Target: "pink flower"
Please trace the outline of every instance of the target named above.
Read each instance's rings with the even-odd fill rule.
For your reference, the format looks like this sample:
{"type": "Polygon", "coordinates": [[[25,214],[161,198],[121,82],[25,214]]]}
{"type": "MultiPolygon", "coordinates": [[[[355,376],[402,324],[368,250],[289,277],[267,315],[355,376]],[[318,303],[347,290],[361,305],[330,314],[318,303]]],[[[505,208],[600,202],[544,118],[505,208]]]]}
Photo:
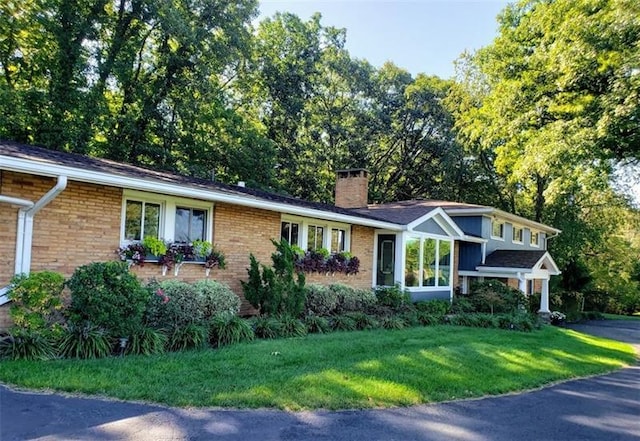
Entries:
{"type": "Polygon", "coordinates": [[[162,303],[165,304],[169,302],[169,298],[164,292],[161,288],[156,291],[156,295],[159,295],[157,296],[162,297],[162,303]]]}

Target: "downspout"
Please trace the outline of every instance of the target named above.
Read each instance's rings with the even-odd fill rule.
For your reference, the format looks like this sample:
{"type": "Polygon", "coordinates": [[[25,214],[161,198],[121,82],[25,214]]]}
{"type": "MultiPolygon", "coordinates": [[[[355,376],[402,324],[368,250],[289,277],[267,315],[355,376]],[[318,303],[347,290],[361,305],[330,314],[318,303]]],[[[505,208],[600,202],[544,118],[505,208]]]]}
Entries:
{"type": "MultiPolygon", "coordinates": [[[[0,203],[6,203],[12,205],[16,205],[20,207],[18,214],[18,219],[16,239],[16,269],[18,260],[22,258],[22,246],[23,244],[21,238],[24,233],[24,220],[26,211],[34,206],[33,202],[28,200],[12,197],[0,195],[0,203]]],[[[8,300],[7,294],[9,290],[10,286],[0,287],[0,305],[5,304],[8,300]]]]}
{"type": "MultiPolygon", "coordinates": [[[[36,214],[58,196],[61,192],[65,190],[67,185],[67,176],[58,176],[56,185],[52,188],[31,207],[24,211],[24,231],[22,237],[18,236],[17,241],[18,243],[22,242],[22,246],[21,254],[17,254],[16,259],[16,274],[29,274],[31,265],[31,256],[33,237],[33,219],[36,214]]],[[[15,249],[18,250],[18,244],[15,249]]]]}

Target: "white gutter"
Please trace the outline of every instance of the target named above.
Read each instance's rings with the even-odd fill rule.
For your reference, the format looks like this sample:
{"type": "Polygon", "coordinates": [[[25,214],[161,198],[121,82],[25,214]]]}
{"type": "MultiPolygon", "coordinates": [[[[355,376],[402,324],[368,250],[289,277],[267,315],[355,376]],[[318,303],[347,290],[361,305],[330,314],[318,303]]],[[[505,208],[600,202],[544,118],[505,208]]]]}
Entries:
{"type": "Polygon", "coordinates": [[[58,176],[56,185],[52,188],[30,208],[25,211],[24,228],[24,232],[22,238],[18,235],[17,239],[17,243],[22,242],[22,253],[16,255],[16,264],[15,268],[16,274],[29,274],[31,265],[31,256],[33,236],[33,219],[36,214],[60,194],[67,186],[67,176],[58,176]]]}
{"type": "MultiPolygon", "coordinates": [[[[29,209],[33,207],[34,203],[28,200],[13,197],[0,195],[0,203],[6,203],[12,205],[16,205],[20,207],[18,214],[18,220],[16,238],[16,262],[19,256],[22,256],[22,241],[17,238],[21,238],[24,231],[24,227],[25,209],[29,209]]],[[[11,285],[1,288],[0,289],[0,305],[7,303],[9,300],[8,295],[11,285]]]]}
{"type": "Polygon", "coordinates": [[[480,207],[476,208],[446,208],[445,212],[451,216],[480,216],[485,215],[492,216],[497,216],[518,224],[546,232],[551,232],[557,235],[561,233],[561,230],[555,228],[508,212],[498,209],[490,207],[480,207]]]}
{"type": "Polygon", "coordinates": [[[34,162],[34,160],[3,156],[0,156],[2,169],[22,173],[30,173],[43,176],[58,176],[63,175],[71,180],[115,187],[132,189],[217,202],[226,203],[302,216],[315,218],[395,231],[403,231],[403,226],[397,224],[310,208],[300,207],[280,202],[267,201],[248,195],[239,194],[233,195],[209,188],[195,188],[176,183],[168,183],[163,181],[163,176],[159,174],[158,179],[149,178],[138,178],[116,175],[110,173],[82,170],[67,166],[34,162]]]}

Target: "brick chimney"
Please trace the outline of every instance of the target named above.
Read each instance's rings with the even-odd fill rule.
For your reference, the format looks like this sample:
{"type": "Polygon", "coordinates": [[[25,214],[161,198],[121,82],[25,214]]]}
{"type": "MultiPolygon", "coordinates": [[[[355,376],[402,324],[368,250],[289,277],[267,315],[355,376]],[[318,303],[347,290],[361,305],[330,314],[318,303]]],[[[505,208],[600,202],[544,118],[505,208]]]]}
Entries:
{"type": "Polygon", "coordinates": [[[335,201],[335,206],[343,208],[361,208],[367,206],[368,198],[368,172],[363,169],[349,169],[347,170],[340,170],[336,172],[335,201]]]}

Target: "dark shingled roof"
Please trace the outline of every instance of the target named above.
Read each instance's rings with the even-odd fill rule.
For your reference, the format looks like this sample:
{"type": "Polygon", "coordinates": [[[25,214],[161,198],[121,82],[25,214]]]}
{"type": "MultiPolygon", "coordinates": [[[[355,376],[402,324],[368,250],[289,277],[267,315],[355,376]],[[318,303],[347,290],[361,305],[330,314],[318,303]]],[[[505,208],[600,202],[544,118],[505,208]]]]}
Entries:
{"type": "Polygon", "coordinates": [[[47,164],[66,166],[89,171],[94,171],[127,177],[131,177],[151,180],[169,184],[180,184],[195,188],[210,190],[240,197],[257,199],[269,202],[288,204],[289,205],[375,220],[384,220],[373,215],[339,207],[329,204],[308,201],[292,197],[249,188],[215,182],[209,180],[179,175],[167,172],[159,171],[99,158],[93,158],[82,155],[52,150],[0,139],[0,155],[26,159],[47,164]]]}
{"type": "Polygon", "coordinates": [[[547,252],[543,250],[497,250],[486,257],[485,262],[481,267],[497,267],[532,269],[544,255],[547,252]]]}
{"type": "Polygon", "coordinates": [[[374,216],[377,218],[388,222],[405,225],[409,224],[437,208],[443,208],[444,210],[456,208],[489,208],[484,206],[454,202],[437,200],[428,200],[416,199],[383,204],[367,205],[369,206],[352,210],[365,215],[374,216]]]}

